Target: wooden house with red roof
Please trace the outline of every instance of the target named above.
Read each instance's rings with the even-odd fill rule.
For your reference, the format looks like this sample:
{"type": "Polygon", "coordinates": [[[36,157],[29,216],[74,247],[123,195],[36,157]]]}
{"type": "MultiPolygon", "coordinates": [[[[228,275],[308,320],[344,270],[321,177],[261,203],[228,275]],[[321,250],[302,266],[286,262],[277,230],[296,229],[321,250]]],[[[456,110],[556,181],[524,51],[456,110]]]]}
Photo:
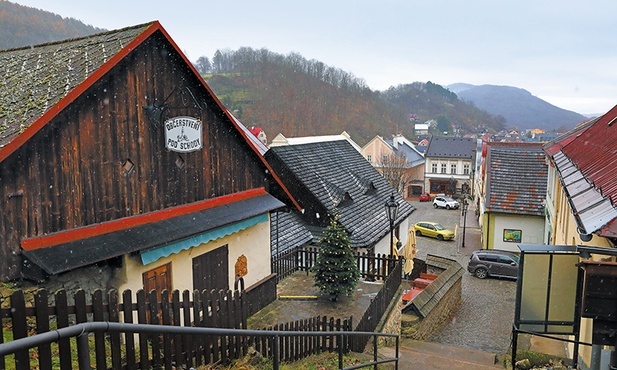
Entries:
{"type": "Polygon", "coordinates": [[[262,156],[266,149],[221,103],[158,21],[81,38],[0,52],[0,277],[4,280],[24,278],[42,281],[51,275],[66,274],[86,266],[98,265],[114,270],[113,287],[119,289],[227,289],[241,276],[247,288],[270,276],[270,212],[286,205],[270,193],[289,194],[262,156]]]}

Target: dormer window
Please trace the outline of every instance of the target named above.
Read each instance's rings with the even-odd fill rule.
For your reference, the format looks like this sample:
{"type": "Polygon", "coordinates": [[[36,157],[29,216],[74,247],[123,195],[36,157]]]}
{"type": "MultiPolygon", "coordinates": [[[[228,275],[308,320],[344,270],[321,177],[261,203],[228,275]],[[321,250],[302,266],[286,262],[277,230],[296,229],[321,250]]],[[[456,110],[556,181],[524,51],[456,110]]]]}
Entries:
{"type": "Polygon", "coordinates": [[[375,192],[377,188],[376,187],[373,181],[370,181],[367,185],[364,194],[371,194],[375,192]]]}
{"type": "Polygon", "coordinates": [[[349,192],[345,192],[342,196],[338,202],[335,206],[340,207],[344,206],[352,201],[351,194],[350,196],[349,192]]]}

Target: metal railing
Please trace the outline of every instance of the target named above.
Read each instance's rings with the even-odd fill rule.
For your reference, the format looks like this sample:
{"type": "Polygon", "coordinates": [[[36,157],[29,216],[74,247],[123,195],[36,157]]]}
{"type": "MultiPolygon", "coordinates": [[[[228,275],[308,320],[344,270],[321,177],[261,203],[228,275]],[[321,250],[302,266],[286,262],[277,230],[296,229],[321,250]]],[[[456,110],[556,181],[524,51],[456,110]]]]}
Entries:
{"type": "Polygon", "coordinates": [[[173,326],[106,322],[88,322],[35,335],[0,344],[0,357],[35,347],[48,344],[64,339],[75,337],[77,342],[78,358],[79,369],[91,369],[90,362],[88,335],[92,333],[116,333],[133,334],[137,333],[152,334],[207,335],[223,335],[246,336],[271,337],[273,341],[273,369],[278,370],[280,365],[280,356],[279,352],[281,337],[290,336],[338,336],[338,369],[349,370],[372,366],[376,369],[378,364],[393,363],[398,370],[399,344],[399,336],[395,334],[364,332],[342,332],[322,331],[308,332],[286,331],[273,331],[233,329],[173,326]],[[344,337],[355,337],[358,336],[373,336],[373,361],[345,368],[343,366],[343,355],[347,349],[341,344],[349,342],[344,337]],[[396,344],[395,357],[378,360],[377,337],[396,337],[396,344]]]}

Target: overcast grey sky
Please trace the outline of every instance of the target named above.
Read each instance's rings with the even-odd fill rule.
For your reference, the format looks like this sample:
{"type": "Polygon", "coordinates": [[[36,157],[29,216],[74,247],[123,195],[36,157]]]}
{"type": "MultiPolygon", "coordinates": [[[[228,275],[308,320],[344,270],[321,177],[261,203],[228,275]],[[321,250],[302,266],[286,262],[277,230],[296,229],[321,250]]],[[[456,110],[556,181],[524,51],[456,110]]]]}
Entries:
{"type": "Polygon", "coordinates": [[[87,24],[111,30],[156,20],[160,22],[192,62],[202,55],[211,58],[217,49],[235,50],[241,47],[264,48],[280,54],[295,52],[310,60],[315,59],[364,79],[372,90],[383,90],[400,84],[431,81],[445,86],[457,82],[514,86],[522,88],[556,106],[583,114],[604,113],[617,104],[617,41],[614,16],[617,12],[617,0],[524,0],[514,1],[492,0],[314,0],[310,1],[254,0],[203,0],[147,1],[117,0],[95,1],[73,0],[10,0],[14,2],[78,19],[87,24]]]}

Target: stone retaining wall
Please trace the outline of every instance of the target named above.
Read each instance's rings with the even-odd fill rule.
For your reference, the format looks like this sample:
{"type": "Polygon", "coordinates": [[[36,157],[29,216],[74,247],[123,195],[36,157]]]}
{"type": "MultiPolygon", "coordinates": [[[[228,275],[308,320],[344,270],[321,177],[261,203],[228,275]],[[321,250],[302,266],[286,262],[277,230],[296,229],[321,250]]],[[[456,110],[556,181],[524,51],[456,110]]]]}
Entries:
{"type": "Polygon", "coordinates": [[[430,272],[438,275],[437,279],[430,283],[411,303],[402,314],[401,321],[401,336],[417,340],[424,340],[430,337],[443,326],[451,315],[460,305],[462,301],[462,275],[464,271],[458,262],[443,257],[428,255],[427,260],[427,267],[430,272]]]}
{"type": "MultiPolygon", "coordinates": [[[[403,291],[402,289],[399,289],[395,295],[391,303],[385,316],[377,327],[377,332],[391,334],[401,335],[401,329],[402,307],[400,303],[403,291]]],[[[395,346],[395,339],[387,337],[378,337],[378,346],[395,346]]]]}
{"type": "Polygon", "coordinates": [[[411,338],[417,340],[425,340],[431,336],[444,325],[453,312],[459,307],[462,300],[462,280],[458,280],[443,296],[438,305],[425,317],[421,320],[417,315],[411,314],[402,314],[401,323],[401,336],[411,338]]]}

